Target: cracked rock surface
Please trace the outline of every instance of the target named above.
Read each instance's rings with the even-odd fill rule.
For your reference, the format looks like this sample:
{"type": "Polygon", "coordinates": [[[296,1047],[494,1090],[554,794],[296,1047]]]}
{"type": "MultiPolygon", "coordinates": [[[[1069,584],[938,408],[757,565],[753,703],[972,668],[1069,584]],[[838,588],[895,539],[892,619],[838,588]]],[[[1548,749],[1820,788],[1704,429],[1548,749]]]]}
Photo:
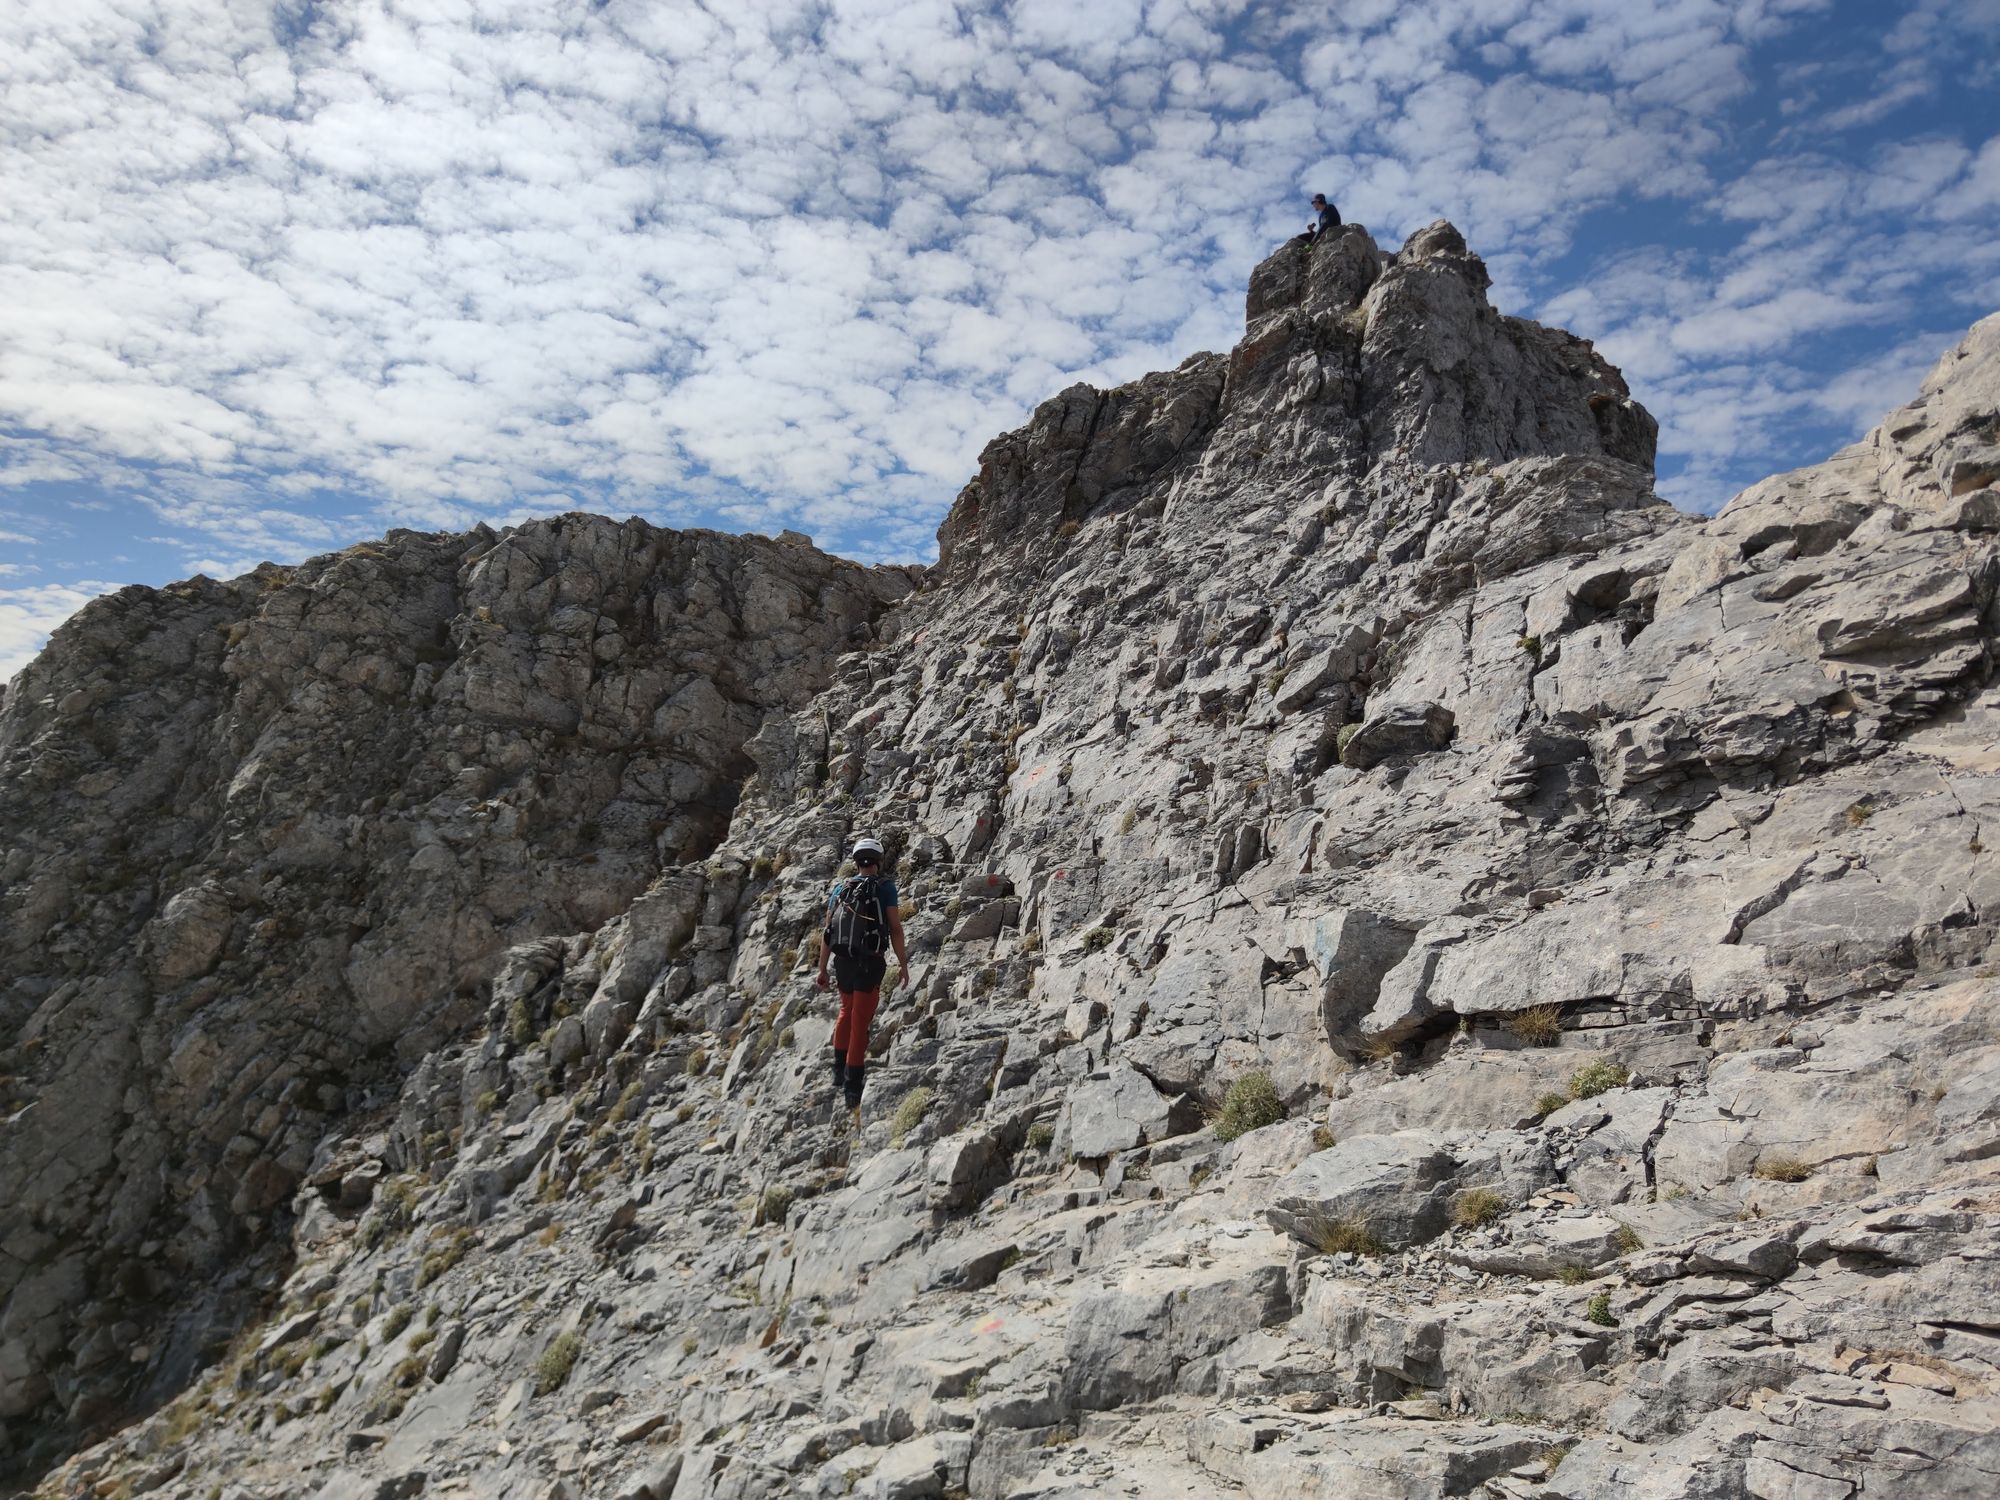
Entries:
{"type": "Polygon", "coordinates": [[[2000,799],[2000,694],[1994,689],[2000,318],[1978,324],[1905,408],[1828,463],[1763,482],[1705,521],[1652,494],[1653,422],[1586,342],[1493,311],[1479,259],[1442,223],[1388,254],[1358,226],[1256,268],[1240,344],[1109,392],[1073,387],[986,449],[923,574],[859,570],[789,542],[689,537],[575,519],[476,538],[391,538],[378,587],[343,558],[94,606],[11,688],[0,727],[7,850],[8,1195],[33,1205],[0,1240],[0,1388],[11,1451],[50,1496],[783,1496],[1984,1497],[2000,1489],[2000,1023],[1987,826],[2000,799]],[[880,1014],[858,1134],[826,1078],[830,1006],[811,989],[813,931],[844,842],[865,830],[891,847],[914,960],[880,1014]],[[1222,1131],[1232,1082],[1265,1074],[1286,1118],[1222,1131]]]}

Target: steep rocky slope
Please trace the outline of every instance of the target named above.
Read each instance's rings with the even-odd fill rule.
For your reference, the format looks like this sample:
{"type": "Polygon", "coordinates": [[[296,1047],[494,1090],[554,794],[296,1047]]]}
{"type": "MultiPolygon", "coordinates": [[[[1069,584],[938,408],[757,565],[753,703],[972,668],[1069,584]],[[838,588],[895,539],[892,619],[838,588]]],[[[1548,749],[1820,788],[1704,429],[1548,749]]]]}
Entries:
{"type": "MultiPolygon", "coordinates": [[[[1990,689],[2000,469],[2000,318],[1980,324],[1909,405],[1828,464],[1765,482],[1704,523],[1651,495],[1652,422],[1585,343],[1491,311],[1479,260],[1442,224],[1385,256],[1360,228],[1257,268],[1240,345],[1111,392],[1071,389],[991,447],[941,533],[941,563],[807,703],[781,703],[741,744],[754,767],[718,844],[556,927],[538,915],[450,976],[418,968],[399,1096],[351,1100],[269,1216],[241,1280],[266,1295],[254,1319],[186,1396],[52,1473],[47,1494],[625,1496],[1719,1496],[1990,1495],[2000,1483],[1999,1041],[1984,825],[2000,793],[2000,701],[1990,689]],[[917,962],[885,1010],[859,1139],[835,1130],[810,938],[844,839],[868,829],[897,851],[917,962]],[[1252,1113],[1260,1074],[1288,1118],[1252,1113]]],[[[191,1012],[158,1010],[135,1030],[173,1055],[191,1012]]],[[[7,710],[51,719],[63,700],[31,678],[7,710]]],[[[117,1346],[130,1365],[168,1380],[160,1350],[117,1346]]],[[[9,913],[39,907],[10,865],[9,913]]]]}

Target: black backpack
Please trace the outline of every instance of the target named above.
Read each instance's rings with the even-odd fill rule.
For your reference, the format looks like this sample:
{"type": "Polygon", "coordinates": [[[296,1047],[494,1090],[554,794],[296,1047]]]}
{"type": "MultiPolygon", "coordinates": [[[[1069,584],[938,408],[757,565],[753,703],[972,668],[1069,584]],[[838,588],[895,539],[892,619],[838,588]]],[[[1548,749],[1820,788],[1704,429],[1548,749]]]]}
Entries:
{"type": "Polygon", "coordinates": [[[857,875],[841,882],[835,887],[825,933],[827,945],[831,952],[849,957],[881,955],[888,946],[888,933],[879,891],[879,877],[857,875]]]}

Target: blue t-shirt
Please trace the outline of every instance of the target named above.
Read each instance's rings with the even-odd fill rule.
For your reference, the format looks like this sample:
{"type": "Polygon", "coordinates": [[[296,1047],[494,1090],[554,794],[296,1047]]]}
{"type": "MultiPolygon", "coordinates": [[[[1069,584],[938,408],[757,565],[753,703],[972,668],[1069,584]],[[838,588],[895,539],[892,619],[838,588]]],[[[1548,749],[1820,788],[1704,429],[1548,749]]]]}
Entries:
{"type": "MultiPolygon", "coordinates": [[[[899,893],[894,879],[886,874],[875,877],[885,923],[889,914],[899,908],[899,893]]],[[[836,896],[841,886],[849,880],[860,878],[859,876],[847,876],[837,880],[830,889],[826,904],[828,921],[832,918],[836,896]]]]}

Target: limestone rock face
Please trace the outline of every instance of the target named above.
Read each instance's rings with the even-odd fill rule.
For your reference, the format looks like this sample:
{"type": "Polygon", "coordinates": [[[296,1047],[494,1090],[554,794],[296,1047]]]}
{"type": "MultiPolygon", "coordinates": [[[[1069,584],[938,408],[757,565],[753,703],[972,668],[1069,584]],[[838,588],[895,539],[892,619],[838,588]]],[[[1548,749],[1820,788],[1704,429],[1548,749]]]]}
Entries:
{"type": "Polygon", "coordinates": [[[1442,224],[1388,254],[1360,226],[1257,267],[1240,344],[1107,393],[1074,387],[988,447],[915,588],[780,544],[671,535],[573,519],[490,538],[405,538],[285,574],[104,601],[17,682],[0,723],[7,852],[5,1200],[40,1205],[0,1234],[0,1411],[16,1459],[45,1467],[97,1416],[126,1426],[48,1475],[45,1493],[289,1493],[672,1496],[1365,1494],[1506,1497],[1989,1494],[1996,1488],[2000,1003],[1994,981],[2000,696],[1994,685],[2000,319],[1988,319],[1864,442],[1696,519],[1652,493],[1652,421],[1585,343],[1493,312],[1478,259],[1442,224]],[[834,1095],[813,939],[844,846],[864,831],[890,846],[913,960],[883,1000],[858,1121],[834,1095]]]}

